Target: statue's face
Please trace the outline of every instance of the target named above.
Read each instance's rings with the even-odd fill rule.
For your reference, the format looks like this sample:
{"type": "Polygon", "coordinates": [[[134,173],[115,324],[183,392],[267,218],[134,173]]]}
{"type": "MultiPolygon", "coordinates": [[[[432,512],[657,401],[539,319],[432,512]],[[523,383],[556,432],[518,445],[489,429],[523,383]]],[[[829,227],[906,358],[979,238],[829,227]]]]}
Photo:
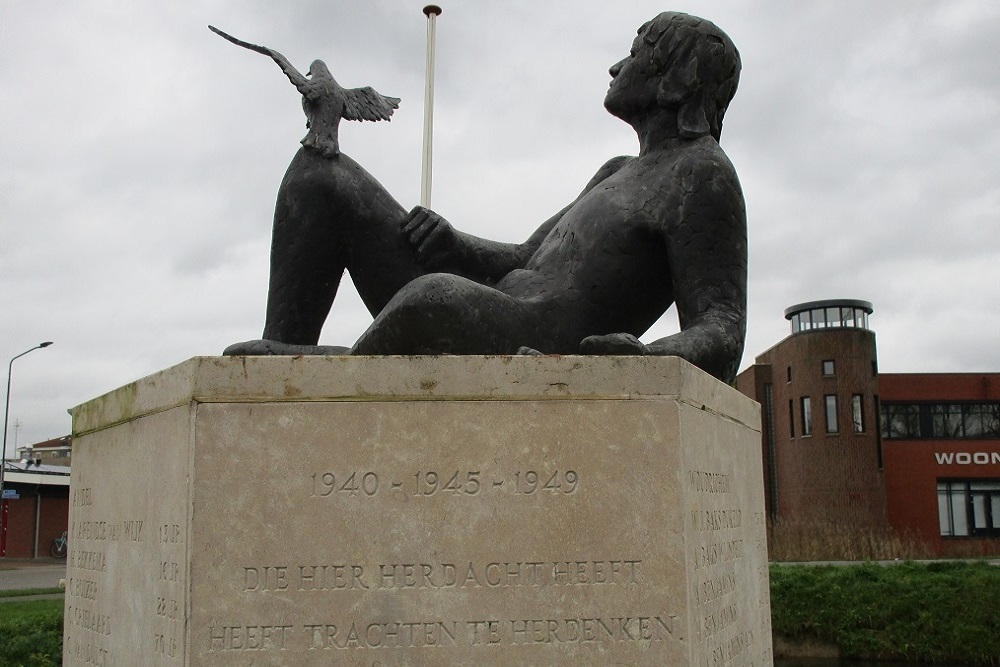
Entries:
{"type": "Polygon", "coordinates": [[[628,122],[637,117],[656,108],[657,104],[657,90],[659,77],[656,73],[652,61],[652,47],[645,42],[643,37],[648,27],[644,26],[634,40],[629,56],[618,62],[609,69],[612,79],[604,103],[606,109],[614,115],[628,122]]]}

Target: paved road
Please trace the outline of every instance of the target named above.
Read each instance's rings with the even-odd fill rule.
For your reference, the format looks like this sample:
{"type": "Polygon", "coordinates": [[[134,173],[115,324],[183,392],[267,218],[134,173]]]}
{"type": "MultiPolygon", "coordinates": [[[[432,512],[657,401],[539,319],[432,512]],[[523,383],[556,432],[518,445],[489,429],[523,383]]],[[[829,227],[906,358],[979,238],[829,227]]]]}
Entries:
{"type": "Polygon", "coordinates": [[[50,588],[57,587],[60,579],[64,579],[66,575],[66,563],[34,564],[14,567],[7,569],[10,564],[4,563],[0,568],[0,590],[18,590],[36,588],[50,588]]]}

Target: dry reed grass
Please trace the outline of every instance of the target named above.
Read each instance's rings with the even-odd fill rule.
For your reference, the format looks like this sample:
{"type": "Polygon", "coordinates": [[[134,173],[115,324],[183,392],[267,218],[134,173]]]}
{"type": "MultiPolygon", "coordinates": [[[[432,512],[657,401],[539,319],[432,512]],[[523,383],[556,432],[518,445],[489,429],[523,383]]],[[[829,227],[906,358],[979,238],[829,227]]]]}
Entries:
{"type": "Polygon", "coordinates": [[[942,553],[916,533],[905,531],[896,531],[886,527],[859,526],[830,523],[812,523],[784,521],[779,519],[768,523],[768,552],[770,561],[821,561],[916,560],[939,558],[978,558],[998,555],[1000,548],[995,540],[956,540],[947,544],[947,553],[942,553]]]}

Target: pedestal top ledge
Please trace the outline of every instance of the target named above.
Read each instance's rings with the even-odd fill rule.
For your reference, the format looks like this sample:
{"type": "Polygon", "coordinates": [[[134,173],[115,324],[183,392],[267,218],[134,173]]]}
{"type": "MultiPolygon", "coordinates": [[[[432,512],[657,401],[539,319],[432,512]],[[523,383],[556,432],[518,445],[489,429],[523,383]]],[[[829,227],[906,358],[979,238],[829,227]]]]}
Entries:
{"type": "Polygon", "coordinates": [[[759,405],[679,357],[598,356],[263,356],[255,357],[196,357],[131,383],[71,409],[75,437],[188,403],[224,402],[458,400],[557,400],[673,398],[716,412],[759,431],[759,405]]]}

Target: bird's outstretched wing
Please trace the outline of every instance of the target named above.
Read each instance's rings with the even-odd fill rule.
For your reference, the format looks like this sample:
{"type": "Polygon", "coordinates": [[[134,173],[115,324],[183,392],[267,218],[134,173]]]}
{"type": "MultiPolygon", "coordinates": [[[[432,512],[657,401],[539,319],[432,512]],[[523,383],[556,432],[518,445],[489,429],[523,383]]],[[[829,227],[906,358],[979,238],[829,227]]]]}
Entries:
{"type": "Polygon", "coordinates": [[[399,105],[400,99],[382,95],[369,86],[364,88],[349,89],[345,90],[345,107],[342,116],[348,120],[367,120],[372,121],[389,120],[394,111],[399,105]]]}
{"type": "Polygon", "coordinates": [[[302,88],[308,83],[308,79],[292,66],[290,62],[280,53],[270,48],[242,41],[209,24],[209,29],[232,43],[242,47],[268,56],[277,63],[282,70],[296,88],[303,92],[302,88]]]}

